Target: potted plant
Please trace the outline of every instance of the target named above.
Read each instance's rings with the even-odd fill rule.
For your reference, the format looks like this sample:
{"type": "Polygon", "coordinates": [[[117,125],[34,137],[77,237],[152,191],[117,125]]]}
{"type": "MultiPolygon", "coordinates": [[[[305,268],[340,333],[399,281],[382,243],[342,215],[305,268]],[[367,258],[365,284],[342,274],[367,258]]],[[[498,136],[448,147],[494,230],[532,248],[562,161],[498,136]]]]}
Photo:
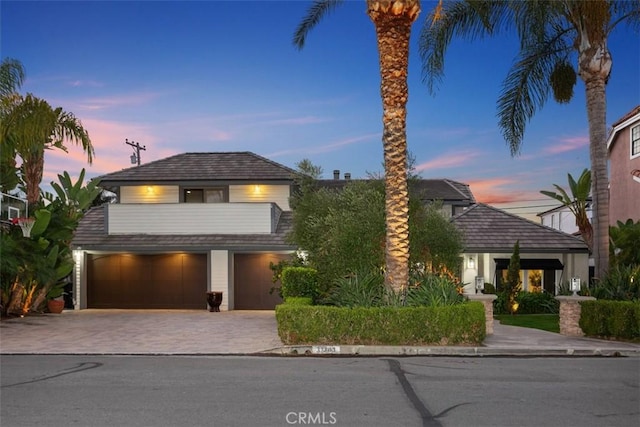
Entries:
{"type": "Polygon", "coordinates": [[[65,306],[65,302],[63,297],[65,293],[64,290],[65,282],[58,282],[52,286],[47,295],[47,307],[49,312],[58,314],[62,312],[65,306]]]}

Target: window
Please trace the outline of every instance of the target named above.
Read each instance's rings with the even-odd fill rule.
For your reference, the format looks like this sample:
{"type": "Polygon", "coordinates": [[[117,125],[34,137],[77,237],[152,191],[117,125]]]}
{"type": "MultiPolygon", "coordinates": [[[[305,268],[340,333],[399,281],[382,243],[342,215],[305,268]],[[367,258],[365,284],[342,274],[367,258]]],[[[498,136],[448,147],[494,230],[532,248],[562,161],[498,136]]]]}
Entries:
{"type": "Polygon", "coordinates": [[[183,195],[185,203],[223,203],[226,201],[224,188],[204,188],[206,189],[198,188],[189,188],[184,190],[184,194],[183,195]]]}
{"type": "Polygon", "coordinates": [[[631,156],[632,158],[638,156],[640,156],[640,125],[634,126],[636,127],[631,128],[631,156]]]}

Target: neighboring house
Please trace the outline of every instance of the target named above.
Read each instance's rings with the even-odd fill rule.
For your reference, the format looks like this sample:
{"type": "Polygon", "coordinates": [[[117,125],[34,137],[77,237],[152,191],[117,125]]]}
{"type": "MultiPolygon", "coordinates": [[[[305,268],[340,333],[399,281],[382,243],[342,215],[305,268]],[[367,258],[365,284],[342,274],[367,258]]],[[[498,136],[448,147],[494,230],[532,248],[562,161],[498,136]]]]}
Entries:
{"type": "MultiPolygon", "coordinates": [[[[538,214],[542,225],[573,235],[580,235],[575,216],[567,206],[562,205],[538,214]]],[[[592,206],[589,198],[587,205],[587,217],[591,222],[592,216],[592,206]]]]}
{"type": "Polygon", "coordinates": [[[609,181],[610,185],[609,196],[609,215],[610,225],[615,225],[618,220],[624,222],[630,218],[634,221],[640,220],[640,105],[636,107],[614,123],[607,141],[609,168],[609,181]]]}
{"type": "Polygon", "coordinates": [[[588,280],[589,268],[589,257],[588,248],[582,239],[528,220],[484,204],[477,204],[452,218],[452,222],[462,231],[464,237],[463,270],[462,279],[465,284],[465,293],[474,293],[476,280],[494,284],[499,288],[502,279],[506,274],[515,243],[519,242],[522,286],[524,291],[543,291],[556,294],[559,284],[577,276],[584,282],[588,280]]]}
{"type": "MultiPolygon", "coordinates": [[[[428,203],[436,201],[442,202],[442,211],[445,217],[449,218],[464,211],[465,209],[477,203],[467,184],[447,179],[416,179],[410,181],[410,190],[417,192],[424,203],[428,203]]],[[[344,173],[344,179],[340,179],[340,170],[334,170],[334,179],[329,179],[319,180],[319,184],[325,188],[340,189],[344,187],[347,183],[351,181],[351,177],[349,173],[344,173]]]]}
{"type": "Polygon", "coordinates": [[[223,292],[222,309],[272,309],[281,301],[277,294],[270,294],[272,272],[269,265],[289,256],[295,249],[285,239],[291,225],[291,214],[288,202],[293,181],[294,170],[250,152],[228,152],[224,153],[185,153],[98,177],[99,186],[117,194],[117,202],[91,209],[80,222],[72,243],[76,265],[74,273],[74,290],[75,308],[206,309],[206,291],[223,292]]]}

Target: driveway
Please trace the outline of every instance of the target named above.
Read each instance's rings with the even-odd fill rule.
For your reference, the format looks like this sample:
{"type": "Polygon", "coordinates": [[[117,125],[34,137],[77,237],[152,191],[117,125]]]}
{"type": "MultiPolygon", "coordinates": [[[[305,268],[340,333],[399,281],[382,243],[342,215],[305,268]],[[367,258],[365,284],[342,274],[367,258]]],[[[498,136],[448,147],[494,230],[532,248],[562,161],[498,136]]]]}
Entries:
{"type": "Polygon", "coordinates": [[[32,315],[22,318],[5,319],[0,322],[0,354],[199,354],[249,354],[277,348],[283,345],[277,334],[277,327],[274,311],[233,311],[213,313],[205,310],[104,310],[88,309],[76,311],[66,311],[61,314],[32,315]]]}

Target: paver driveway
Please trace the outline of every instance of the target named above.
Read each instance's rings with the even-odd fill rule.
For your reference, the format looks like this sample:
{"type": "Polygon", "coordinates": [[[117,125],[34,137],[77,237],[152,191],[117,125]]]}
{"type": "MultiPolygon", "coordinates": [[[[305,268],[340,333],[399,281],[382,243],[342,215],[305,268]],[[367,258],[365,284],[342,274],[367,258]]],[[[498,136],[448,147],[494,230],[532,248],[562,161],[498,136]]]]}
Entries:
{"type": "Polygon", "coordinates": [[[0,354],[251,354],[283,346],[277,334],[277,327],[274,311],[236,311],[212,313],[205,310],[197,311],[173,310],[89,310],[66,311],[61,314],[31,315],[23,318],[8,319],[0,321],[0,354]]]}

